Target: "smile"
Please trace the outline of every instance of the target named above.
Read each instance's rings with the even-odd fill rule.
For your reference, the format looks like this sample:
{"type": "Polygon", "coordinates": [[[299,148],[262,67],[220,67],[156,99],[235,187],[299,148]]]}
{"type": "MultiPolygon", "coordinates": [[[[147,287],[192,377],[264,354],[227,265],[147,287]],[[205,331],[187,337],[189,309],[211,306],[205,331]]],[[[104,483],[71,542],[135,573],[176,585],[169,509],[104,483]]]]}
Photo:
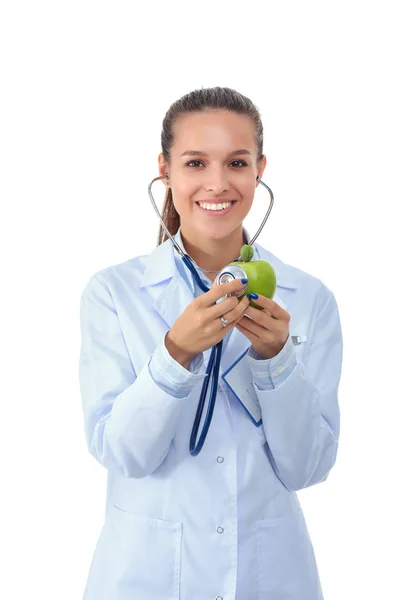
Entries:
{"type": "Polygon", "coordinates": [[[229,212],[236,203],[237,202],[229,202],[217,204],[213,204],[201,203],[202,205],[196,202],[196,204],[203,213],[207,213],[211,216],[225,215],[229,212]],[[218,209],[212,208],[214,206],[218,206],[218,209]]]}

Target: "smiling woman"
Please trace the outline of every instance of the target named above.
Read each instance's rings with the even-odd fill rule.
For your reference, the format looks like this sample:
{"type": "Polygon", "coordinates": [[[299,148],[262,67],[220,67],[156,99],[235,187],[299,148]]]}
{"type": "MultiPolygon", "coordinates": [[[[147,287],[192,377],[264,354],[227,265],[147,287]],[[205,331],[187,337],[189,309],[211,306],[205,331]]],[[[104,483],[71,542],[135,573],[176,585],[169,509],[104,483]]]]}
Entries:
{"type": "Polygon", "coordinates": [[[159,180],[167,186],[162,216],[172,239],[161,228],[156,249],[95,273],[86,284],[81,301],[82,342],[79,368],[88,451],[107,469],[107,511],[90,569],[83,600],[187,600],[213,598],[243,600],[321,600],[322,594],[314,551],[296,491],[325,481],[336,460],[339,432],[338,388],[341,370],[342,340],[339,315],[334,295],[319,279],[287,264],[256,242],[242,253],[247,269],[236,279],[220,285],[212,275],[240,255],[243,244],[249,241],[243,222],[252,205],[256,188],[266,166],[260,115],[253,103],[234,89],[217,87],[192,91],[172,105],[163,120],[162,151],[158,156],[159,180]],[[193,422],[197,424],[203,385],[211,380],[209,367],[216,344],[222,375],[215,378],[212,420],[201,453],[192,454],[193,422]],[[276,294],[254,298],[256,309],[242,289],[256,290],[250,280],[266,260],[276,274],[276,294]],[[186,269],[173,239],[193,261],[193,270],[186,269]]]}
{"type": "MultiPolygon", "coordinates": [[[[262,128],[257,111],[246,98],[236,93],[237,110],[228,110],[221,101],[223,95],[221,91],[218,105],[218,95],[215,89],[214,93],[203,91],[203,105],[196,104],[194,96],[186,104],[182,99],[181,106],[170,109],[165,118],[162,139],[163,152],[159,156],[159,171],[161,176],[168,172],[168,180],[163,180],[168,189],[163,210],[167,226],[173,236],[179,227],[182,237],[189,254],[200,268],[216,272],[218,265],[229,263],[233,256],[238,256],[243,242],[242,222],[251,208],[257,183],[257,175],[261,178],[266,165],[266,158],[262,152],[262,128]]],[[[230,93],[225,89],[225,101],[230,93]]],[[[162,239],[160,230],[159,244],[162,239]]]]}

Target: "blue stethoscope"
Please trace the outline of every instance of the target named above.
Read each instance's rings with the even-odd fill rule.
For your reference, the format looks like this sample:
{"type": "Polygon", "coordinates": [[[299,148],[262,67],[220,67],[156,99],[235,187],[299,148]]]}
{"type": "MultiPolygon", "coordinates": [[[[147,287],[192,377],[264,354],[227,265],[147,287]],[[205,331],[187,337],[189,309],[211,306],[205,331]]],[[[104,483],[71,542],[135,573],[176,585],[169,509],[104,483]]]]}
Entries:
{"type": "MultiPolygon", "coordinates": [[[[198,455],[204,444],[212,419],[216,398],[223,342],[223,338],[219,343],[213,346],[209,361],[206,370],[206,375],[204,380],[197,410],[190,439],[190,452],[192,456],[198,455]],[[210,379],[210,374],[212,374],[212,387],[205,420],[197,445],[196,441],[204,406],[206,396],[210,379]]],[[[166,227],[159,212],[151,191],[152,184],[156,181],[162,179],[167,176],[164,175],[154,178],[148,186],[148,192],[154,208],[160,220],[164,230],[172,242],[177,251],[181,256],[184,263],[191,272],[200,288],[204,292],[208,292],[209,288],[204,283],[199,276],[196,270],[193,259],[183,251],[166,227]]],[[[270,203],[266,214],[256,234],[251,240],[248,245],[252,245],[262,230],[267,220],[273,205],[274,197],[271,189],[257,176],[256,180],[268,190],[270,197],[270,203]]],[[[239,256],[231,262],[242,260],[239,256]]]]}

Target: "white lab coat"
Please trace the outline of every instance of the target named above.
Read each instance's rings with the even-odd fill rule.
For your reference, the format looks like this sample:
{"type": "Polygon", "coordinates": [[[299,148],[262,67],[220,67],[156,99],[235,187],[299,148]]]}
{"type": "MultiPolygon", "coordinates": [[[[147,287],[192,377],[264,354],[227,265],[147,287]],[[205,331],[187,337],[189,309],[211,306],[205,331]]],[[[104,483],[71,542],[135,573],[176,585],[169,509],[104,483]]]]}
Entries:
{"type": "MultiPolygon", "coordinates": [[[[274,300],[289,312],[291,339],[303,342],[293,345],[298,363],[286,381],[275,389],[262,391],[254,385],[262,413],[262,426],[256,427],[226,382],[220,377],[213,419],[202,451],[194,458],[189,451],[189,442],[201,388],[201,381],[186,398],[176,398],[163,391],[150,376],[148,365],[153,352],[185,308],[193,299],[193,294],[177,270],[172,242],[168,239],[149,253],[99,271],[90,278],[81,297],[82,344],[79,367],[86,437],[90,453],[108,470],[106,515],[91,564],[83,600],[319,600],[323,598],[314,552],[296,490],[325,481],[336,460],[339,434],[338,390],[342,359],[342,337],[338,310],[333,293],[318,279],[285,263],[256,243],[260,257],[272,263],[277,275],[277,288],[274,300]]],[[[220,374],[225,372],[250,347],[250,341],[235,328],[222,355],[220,374]]],[[[205,351],[200,373],[204,373],[212,349],[205,351]]]]}

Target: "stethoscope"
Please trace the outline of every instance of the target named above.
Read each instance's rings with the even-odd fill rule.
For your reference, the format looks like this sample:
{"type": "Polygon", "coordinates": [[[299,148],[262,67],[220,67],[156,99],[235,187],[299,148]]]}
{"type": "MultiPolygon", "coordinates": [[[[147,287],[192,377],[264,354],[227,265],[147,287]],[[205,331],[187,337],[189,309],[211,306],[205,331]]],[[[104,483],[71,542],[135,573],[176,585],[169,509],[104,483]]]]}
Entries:
{"type": "MultiPolygon", "coordinates": [[[[206,369],[206,373],[202,388],[198,406],[194,422],[190,440],[190,452],[192,456],[198,455],[204,444],[212,419],[216,398],[218,383],[221,358],[223,339],[213,346],[209,361],[206,369]],[[212,387],[205,420],[197,445],[196,441],[204,406],[206,396],[210,379],[210,372],[212,375],[212,387]]],[[[179,245],[171,235],[165,225],[159,212],[151,191],[151,187],[154,182],[165,177],[165,175],[154,178],[148,186],[148,192],[154,208],[161,222],[163,228],[177,251],[181,256],[184,263],[191,272],[200,288],[204,292],[208,292],[209,288],[202,281],[197,272],[193,260],[189,255],[185,254],[179,245]]],[[[271,189],[257,176],[256,180],[260,183],[268,190],[270,197],[270,203],[266,214],[256,234],[250,241],[248,245],[252,245],[262,230],[267,220],[273,205],[274,197],[271,189]]],[[[228,264],[218,273],[218,283],[224,274],[228,276],[224,282],[228,281],[236,277],[231,274],[232,268],[228,264]]],[[[241,261],[240,256],[233,261],[241,261]]]]}

